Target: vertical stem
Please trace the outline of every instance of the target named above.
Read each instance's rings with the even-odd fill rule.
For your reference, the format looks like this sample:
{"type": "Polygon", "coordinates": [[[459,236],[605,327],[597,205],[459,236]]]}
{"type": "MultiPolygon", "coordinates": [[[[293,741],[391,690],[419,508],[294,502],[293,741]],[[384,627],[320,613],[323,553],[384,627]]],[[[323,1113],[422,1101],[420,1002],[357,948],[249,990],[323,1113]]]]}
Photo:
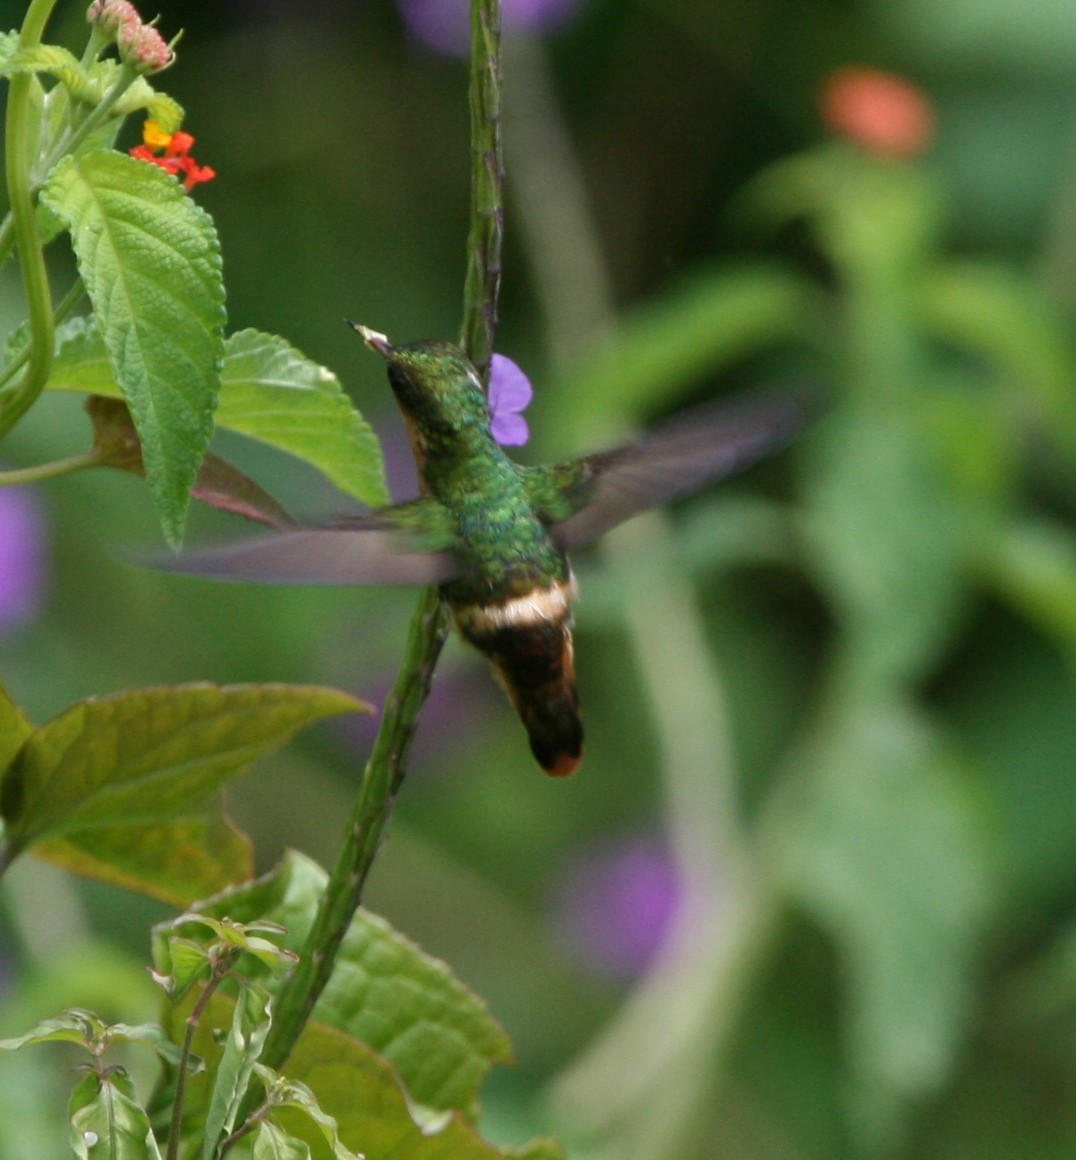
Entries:
{"type": "Polygon", "coordinates": [[[403,779],[410,748],[446,632],[446,623],[436,587],[424,590],[412,620],[400,671],[384,710],[381,725],[364,773],[344,838],[312,928],[297,965],[278,993],[273,1024],[262,1054],[262,1062],[277,1069],[285,1062],[331,975],[339,947],[357,907],[403,779]]]}
{"type": "MultiPolygon", "coordinates": [[[[33,156],[37,143],[37,119],[34,115],[33,93],[38,81],[31,73],[11,76],[6,117],[6,151],[5,166],[12,223],[27,302],[30,334],[29,358],[23,374],[15,386],[0,393],[0,437],[7,433],[38,397],[48,379],[54,351],[54,319],[43,250],[37,230],[31,175],[33,156]]],[[[32,0],[19,34],[18,49],[26,49],[38,45],[56,0],[32,0]]]]}
{"type": "Polygon", "coordinates": [[[497,322],[497,304],[500,286],[503,227],[503,167],[501,137],[500,48],[500,0],[472,0],[471,11],[472,42],[470,84],[471,138],[471,223],[468,244],[468,262],[464,291],[464,317],[461,333],[461,344],[485,382],[487,378],[497,322]]]}
{"type": "MultiPolygon", "coordinates": [[[[300,961],[279,992],[272,1027],[262,1054],[263,1063],[277,1069],[285,1062],[332,973],[339,946],[363,895],[363,890],[404,777],[411,744],[449,625],[437,588],[423,591],[412,619],[402,664],[384,711],[378,735],[366,767],[344,839],[300,961]]],[[[499,117],[499,46],[500,0],[474,0],[471,88],[473,176],[469,260],[464,293],[463,345],[476,364],[486,370],[492,350],[500,272],[501,233],[503,228],[499,117]]]]}

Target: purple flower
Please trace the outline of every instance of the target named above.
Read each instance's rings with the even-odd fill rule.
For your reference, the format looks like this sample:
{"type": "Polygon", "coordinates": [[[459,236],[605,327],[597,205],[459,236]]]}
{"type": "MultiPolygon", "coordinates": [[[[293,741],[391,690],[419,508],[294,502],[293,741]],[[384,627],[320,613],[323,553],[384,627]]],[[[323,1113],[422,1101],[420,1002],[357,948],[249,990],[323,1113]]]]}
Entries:
{"type": "Polygon", "coordinates": [[[651,838],[633,836],[582,856],[570,869],[560,887],[554,918],[571,952],[598,974],[621,979],[635,977],[645,968],[667,934],[680,899],[680,883],[670,851],[651,838]]]}
{"type": "Polygon", "coordinates": [[[45,585],[46,559],[46,532],[44,515],[35,493],[24,487],[0,487],[0,634],[23,623],[34,615],[40,605],[45,585]]]}
{"type": "MultiPolygon", "coordinates": [[[[465,56],[469,49],[469,0],[398,0],[404,20],[412,34],[431,48],[448,55],[465,56]]],[[[551,32],[565,24],[579,6],[579,0],[504,0],[502,11],[502,26],[505,31],[551,32]]]]}
{"type": "Polygon", "coordinates": [[[491,361],[489,395],[489,405],[492,417],[492,432],[497,442],[506,446],[518,446],[526,444],[529,438],[529,429],[526,419],[520,414],[532,401],[533,391],[529,379],[514,361],[502,355],[494,354],[491,361]]]}

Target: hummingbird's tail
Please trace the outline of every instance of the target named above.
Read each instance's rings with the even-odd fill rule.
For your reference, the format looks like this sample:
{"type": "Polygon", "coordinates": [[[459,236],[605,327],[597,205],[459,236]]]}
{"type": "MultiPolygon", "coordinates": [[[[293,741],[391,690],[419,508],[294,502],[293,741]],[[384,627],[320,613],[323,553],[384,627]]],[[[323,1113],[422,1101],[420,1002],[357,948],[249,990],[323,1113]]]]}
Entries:
{"type": "Polygon", "coordinates": [[[533,755],[543,770],[551,776],[566,776],[573,773],[581,765],[583,744],[583,730],[578,711],[578,702],[574,681],[555,688],[546,687],[533,697],[523,697],[510,693],[527,733],[533,755]]]}
{"type": "Polygon", "coordinates": [[[527,732],[534,757],[545,772],[553,776],[568,776],[582,764],[583,729],[580,721],[575,676],[570,607],[566,600],[545,604],[540,599],[528,598],[496,609],[455,606],[455,614],[463,635],[489,658],[494,672],[509,696],[527,732]]]}

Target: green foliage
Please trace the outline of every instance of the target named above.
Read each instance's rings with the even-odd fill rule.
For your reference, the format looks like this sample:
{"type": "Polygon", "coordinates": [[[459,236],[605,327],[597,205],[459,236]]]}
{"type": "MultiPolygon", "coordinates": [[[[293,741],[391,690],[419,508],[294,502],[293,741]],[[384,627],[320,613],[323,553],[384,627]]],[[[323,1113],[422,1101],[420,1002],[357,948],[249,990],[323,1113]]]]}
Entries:
{"type": "MultiPolygon", "coordinates": [[[[237,332],[227,337],[217,230],[173,176],[113,149],[132,112],[180,128],[181,105],[91,42],[86,52],[0,35],[0,74],[10,85],[8,176],[21,177],[32,213],[0,220],[0,261],[30,272],[44,250],[71,245],[79,277],[59,302],[30,278],[0,368],[1,485],[108,467],[148,478],[148,495],[81,476],[50,491],[60,572],[40,622],[4,636],[5,678],[42,726],[0,687],[0,799],[14,978],[2,1049],[22,1068],[4,1088],[0,1160],[53,1153],[18,1110],[69,1107],[71,1151],[84,1157],[555,1160],[563,1151],[543,1138],[513,1149],[489,1141],[553,1128],[579,1160],[1054,1159],[1076,1149],[1074,968],[1076,587],[1072,196],[1063,176],[1072,22],[991,0],[977,7],[918,4],[824,12],[655,4],[597,6],[550,45],[561,94],[579,103],[560,127],[534,36],[506,74],[512,224],[506,335],[523,350],[543,348],[542,320],[569,354],[537,388],[535,432],[578,450],[610,442],[627,425],[729,385],[805,381],[827,400],[810,432],[765,475],[682,506],[671,530],[631,530],[602,569],[580,559],[579,650],[590,751],[582,779],[554,787],[533,779],[508,724],[470,688],[418,734],[436,778],[414,779],[368,902],[342,928],[335,967],[293,1049],[272,1055],[334,882],[357,901],[365,880],[291,852],[261,878],[219,791],[306,725],[363,705],[321,685],[184,685],[191,662],[243,681],[253,672],[383,689],[396,632],[387,597],[209,591],[109,564],[104,554],[145,534],[134,505],[152,505],[170,543],[181,541],[189,499],[277,527],[291,520],[255,448],[249,476],[209,448],[215,428],[289,454],[368,506],[387,500],[381,448],[322,357],[349,357],[339,316],[375,302],[391,334],[448,335],[462,191],[446,89],[459,75],[409,51],[370,5],[288,26],[281,64],[236,16],[219,69],[187,91],[225,178],[210,190],[227,238],[237,332]],[[593,847],[661,819],[680,874],[680,918],[640,980],[613,983],[576,964],[548,909],[593,847]],[[93,979],[94,1007],[48,1018],[36,1009],[34,965],[92,961],[64,898],[19,895],[25,852],[97,883],[85,904],[130,928],[117,886],[182,912],[153,929],[159,1024],[127,1009],[131,964],[93,979]],[[939,146],[930,161],[877,156],[846,141],[816,144],[804,110],[848,44],[861,55],[915,62],[939,94],[939,146]],[[576,143],[623,315],[607,321],[600,278],[588,281],[570,142],[576,143]],[[488,995],[517,1042],[518,1076],[482,1089],[513,1052],[504,1030],[463,976],[488,995]],[[283,311],[313,358],[246,321],[283,311]],[[137,660],[155,686],[95,698],[137,660]],[[88,417],[65,409],[61,391],[86,395],[88,417]],[[447,955],[453,970],[396,929],[447,955]],[[84,290],[91,313],[68,316],[84,290]]],[[[264,851],[292,841],[293,827],[330,846],[344,822],[340,740],[290,749],[233,793],[264,851]]],[[[499,249],[496,88],[476,104],[482,192],[470,281],[499,249]]],[[[409,644],[400,698],[389,698],[382,753],[404,753],[431,669],[409,644]]],[[[382,832],[348,823],[348,838],[373,858],[382,832]]],[[[208,5],[189,42],[221,32],[208,5]]],[[[487,345],[496,310],[469,316],[487,345]]],[[[595,941],[613,918],[588,910],[595,941]]],[[[382,823],[400,785],[387,779],[382,823]]]]}
{"type": "MultiPolygon", "coordinates": [[[[297,456],[317,468],[342,491],[373,507],[389,501],[380,446],[370,427],[344,393],[334,374],[306,358],[279,338],[248,329],[226,338],[220,378],[220,393],[215,416],[216,428],[233,431],[297,456]]],[[[123,394],[97,328],[79,318],[61,328],[50,389],[79,391],[94,396],[121,398],[123,394]]]]}
{"type": "Polygon", "coordinates": [[[190,491],[211,436],[223,350],[224,298],[218,240],[211,220],[163,170],[107,150],[64,161],[52,172],[41,194],[45,203],[69,228],[80,271],[119,383],[138,428],[148,480],[168,539],[175,545],[181,540],[190,491]]]}
{"type": "MultiPolygon", "coordinates": [[[[439,1112],[456,1111],[472,1113],[482,1081],[492,1065],[510,1061],[510,1044],[504,1031],[491,1017],[485,1004],[457,981],[446,965],[429,957],[376,916],[359,909],[342,941],[334,975],[314,1011],[315,1018],[380,1052],[395,1069],[414,1102],[439,1112]]],[[[291,852],[272,874],[232,890],[210,904],[207,912],[241,921],[263,918],[278,923],[288,932],[282,944],[296,952],[304,945],[327,875],[308,859],[291,852]]]]}
{"type": "Polygon", "coordinates": [[[12,732],[23,737],[2,778],[0,802],[5,828],[4,862],[35,846],[39,855],[73,870],[139,889],[180,905],[249,873],[249,849],[215,804],[206,803],[229,780],[302,727],[328,715],[362,709],[363,704],[336,690],[267,685],[222,687],[202,684],[127,692],[82,702],[27,735],[19,718],[13,718],[12,732]]]}

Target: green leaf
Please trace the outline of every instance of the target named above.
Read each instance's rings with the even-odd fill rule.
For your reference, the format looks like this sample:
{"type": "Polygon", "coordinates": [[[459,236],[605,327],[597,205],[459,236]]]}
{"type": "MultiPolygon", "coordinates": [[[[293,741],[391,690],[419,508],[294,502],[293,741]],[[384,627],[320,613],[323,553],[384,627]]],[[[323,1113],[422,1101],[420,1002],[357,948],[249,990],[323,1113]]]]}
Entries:
{"type": "MultiPolygon", "coordinates": [[[[280,338],[247,329],[227,338],[216,422],[218,428],[231,430],[281,449],[310,463],[343,491],[374,507],[389,502],[380,447],[375,435],[329,371],[301,354],[280,338]]],[[[91,320],[73,319],[61,328],[49,388],[79,391],[118,399],[120,390],[99,333],[91,320]]]]}
{"type": "Polygon", "coordinates": [[[254,873],[253,852],[250,840],[230,820],[219,801],[205,803],[200,816],[171,821],[95,827],[39,843],[34,849],[34,855],[70,872],[153,897],[179,909],[235,883],[250,879],[254,873]]]}
{"type": "MultiPolygon", "coordinates": [[[[510,1060],[510,1042],[483,1002],[455,979],[445,964],[428,956],[378,917],[360,909],[342,942],[334,973],[314,1012],[315,1019],[344,1031],[383,1054],[399,1074],[412,1100],[437,1111],[472,1111],[483,1079],[493,1064],[510,1060]]],[[[326,882],[325,872],[304,856],[292,851],[269,876],[228,891],[204,909],[243,922],[265,917],[280,923],[288,932],[282,945],[300,953],[326,882]]]]}
{"type": "Polygon", "coordinates": [[[262,1120],[257,1125],[254,1132],[242,1138],[228,1153],[230,1160],[311,1160],[311,1148],[304,1141],[295,1139],[270,1121],[262,1120]]]}
{"type": "MultiPolygon", "coordinates": [[[[315,1095],[320,1108],[335,1119],[341,1140],[351,1149],[362,1154],[366,1160],[501,1160],[512,1153],[502,1151],[482,1139],[458,1112],[447,1115],[439,1126],[420,1127],[411,1116],[406,1098],[392,1069],[376,1054],[347,1036],[317,1023],[306,1027],[288,1061],[288,1074],[308,1085],[315,1095]]],[[[544,1141],[537,1155],[545,1160],[563,1160],[563,1155],[556,1146],[544,1141]]]]}
{"type": "Polygon", "coordinates": [[[178,182],[159,168],[110,150],[62,160],[42,187],[42,200],[69,228],[80,272],[95,312],[112,365],[139,432],[147,476],[166,538],[175,545],[181,541],[189,495],[211,436],[223,353],[224,298],[218,240],[210,217],[187,196],[178,182]]]}
{"type": "Polygon", "coordinates": [[[73,1010],[60,1015],[42,1020],[32,1029],[21,1036],[0,1040],[0,1051],[15,1051],[25,1046],[51,1042],[67,1042],[76,1043],[92,1051],[104,1029],[104,1025],[87,1011],[73,1010]]]}
{"type": "Polygon", "coordinates": [[[33,732],[33,726],[10,696],[5,687],[0,682],[0,771],[7,768],[23,744],[33,732]]]}
{"type": "Polygon", "coordinates": [[[70,1101],[71,1141],[75,1155],[83,1160],[160,1160],[160,1154],[146,1113],[137,1102],[131,1080],[120,1072],[111,1072],[103,1076],[89,1074],[76,1086],[70,1101]]]}
{"type": "Polygon", "coordinates": [[[334,375],[324,367],[306,358],[281,338],[246,329],[228,338],[217,421],[220,425],[279,448],[315,465],[340,489],[372,507],[389,503],[380,446],[371,428],[353,406],[334,375]]]}
{"type": "Polygon", "coordinates": [[[6,73],[13,57],[18,47],[19,34],[16,29],[0,33],[0,72],[6,73]]]}
{"type": "MultiPolygon", "coordinates": [[[[336,1121],[321,1109],[312,1090],[305,1084],[283,1077],[259,1065],[255,1069],[266,1091],[270,1117],[279,1136],[275,1141],[275,1146],[288,1148],[307,1147],[306,1156],[311,1154],[307,1142],[332,1156],[333,1160],[361,1160],[358,1154],[345,1147],[339,1137],[336,1121]],[[286,1126],[293,1135],[286,1135],[283,1130],[286,1126]]],[[[283,1151],[281,1155],[291,1154],[283,1151]]]]}
{"type": "Polygon", "coordinates": [[[48,73],[73,92],[84,92],[90,79],[87,71],[70,51],[58,45],[40,43],[20,49],[14,46],[10,53],[0,50],[0,75],[10,76],[18,74],[37,73],[48,73]]]}
{"type": "Polygon", "coordinates": [[[1017,610],[1038,624],[1064,648],[1071,662],[1076,660],[1076,550],[1070,529],[1059,523],[1027,519],[1000,532],[985,555],[984,564],[989,579],[1017,610]]]}
{"type": "Polygon", "coordinates": [[[860,703],[823,723],[827,729],[794,772],[792,795],[771,834],[782,836],[781,863],[786,889],[830,933],[843,966],[851,1106],[860,1120],[853,1125],[870,1153],[894,1142],[913,1103],[936,1093],[952,1075],[974,1005],[974,972],[996,891],[987,855],[985,805],[928,721],[897,700],[869,704],[860,703]]]}
{"type": "Polygon", "coordinates": [[[1068,320],[1032,276],[995,263],[982,260],[947,264],[924,278],[912,299],[922,326],[932,336],[987,363],[1023,409],[1029,397],[1037,402],[1043,416],[1072,434],[1071,385],[1076,368],[1076,351],[1073,347],[1068,320]]]}
{"type": "Polygon", "coordinates": [[[8,771],[0,791],[0,805],[11,846],[17,852],[45,839],[66,838],[89,830],[187,820],[202,802],[259,756],[281,744],[297,730],[323,717],[366,709],[362,703],[341,692],[325,688],[266,684],[227,686],[194,684],[129,691],[82,701],[33,733],[8,771]]]}
{"type": "Polygon", "coordinates": [[[233,1011],[233,1017],[215,1075],[205,1120],[202,1155],[203,1160],[213,1160],[219,1142],[232,1133],[252,1074],[270,1027],[271,1013],[269,995],[258,986],[244,986],[233,1011]]]}
{"type": "Polygon", "coordinates": [[[564,420],[581,441],[593,442],[596,433],[613,418],[622,422],[679,396],[698,379],[754,353],[801,336],[815,307],[816,292],[808,281],[779,267],[753,266],[721,266],[705,270],[669,290],[653,304],[628,316],[606,344],[575,364],[548,389],[562,399],[564,420]]]}
{"type": "Polygon", "coordinates": [[[915,413],[865,405],[835,412],[803,447],[807,461],[804,525],[809,562],[845,631],[849,681],[867,687],[917,678],[930,669],[946,647],[960,620],[963,570],[971,555],[970,533],[975,529],[941,471],[939,457],[916,425],[915,413]]]}

